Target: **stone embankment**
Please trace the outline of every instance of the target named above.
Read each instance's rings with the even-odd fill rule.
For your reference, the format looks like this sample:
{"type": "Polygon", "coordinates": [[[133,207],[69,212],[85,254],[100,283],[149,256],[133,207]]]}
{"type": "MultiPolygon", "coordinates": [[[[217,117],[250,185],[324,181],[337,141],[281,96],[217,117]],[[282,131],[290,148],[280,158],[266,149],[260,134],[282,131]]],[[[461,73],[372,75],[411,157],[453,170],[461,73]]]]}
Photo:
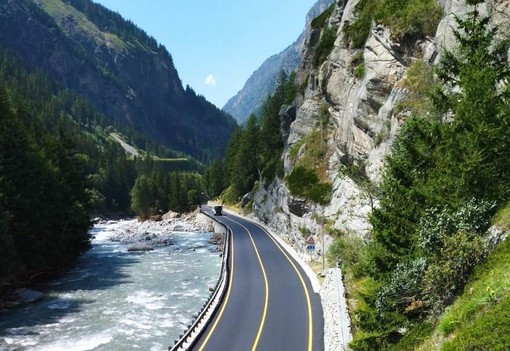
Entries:
{"type": "Polygon", "coordinates": [[[344,286],[341,271],[337,268],[330,268],[327,272],[320,292],[324,315],[325,351],[334,351],[349,350],[348,343],[352,340],[352,336],[350,326],[350,320],[348,312],[344,286]]]}
{"type": "Polygon", "coordinates": [[[255,221],[275,237],[279,242],[303,268],[309,277],[315,292],[320,293],[321,301],[323,309],[324,325],[324,339],[325,351],[342,351],[349,350],[348,344],[352,339],[351,326],[344,286],[341,270],[337,268],[330,268],[325,272],[325,276],[322,284],[320,287],[317,277],[307,263],[310,262],[310,255],[304,251],[305,244],[300,245],[287,234],[281,232],[263,223],[252,214],[245,217],[248,219],[255,221]],[[291,245],[288,241],[292,242],[291,245]]]}

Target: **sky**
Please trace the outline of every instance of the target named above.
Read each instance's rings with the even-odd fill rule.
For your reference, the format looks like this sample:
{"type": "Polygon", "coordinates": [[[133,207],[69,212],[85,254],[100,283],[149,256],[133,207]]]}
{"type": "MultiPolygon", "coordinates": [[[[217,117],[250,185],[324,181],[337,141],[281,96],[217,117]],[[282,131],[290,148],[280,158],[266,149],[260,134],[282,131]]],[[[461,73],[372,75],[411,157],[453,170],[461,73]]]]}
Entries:
{"type": "Polygon", "coordinates": [[[164,46],[170,53],[184,86],[189,85],[198,93],[220,108],[241,89],[248,78],[267,58],[282,51],[296,40],[304,29],[306,14],[316,0],[92,0],[118,13],[138,26],[164,46]]]}

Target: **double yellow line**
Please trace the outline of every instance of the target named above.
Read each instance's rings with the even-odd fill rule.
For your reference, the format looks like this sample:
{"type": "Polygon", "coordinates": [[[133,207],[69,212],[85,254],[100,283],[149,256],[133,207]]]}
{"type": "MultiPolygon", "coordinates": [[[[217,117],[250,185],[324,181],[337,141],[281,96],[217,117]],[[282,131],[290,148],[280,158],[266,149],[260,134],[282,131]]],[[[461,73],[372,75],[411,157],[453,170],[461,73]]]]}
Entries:
{"type": "MultiPolygon", "coordinates": [[[[290,263],[298,276],[300,280],[306,296],[308,316],[308,351],[312,351],[313,341],[313,325],[311,301],[309,293],[304,279],[295,264],[278,242],[263,228],[259,226],[268,237],[274,242],[276,246],[282,253],[290,263]]],[[[260,324],[251,351],[256,351],[264,326],[267,314],[269,295],[269,286],[266,271],[252,235],[249,229],[245,226],[237,221],[231,218],[229,219],[240,225],[247,231],[253,246],[263,275],[265,287],[265,298],[263,312],[260,324]]],[[[234,238],[232,234],[231,241],[231,268],[229,281],[229,285],[225,299],[221,309],[217,317],[206,338],[198,351],[203,351],[216,328],[221,318],[228,303],[232,288],[234,269],[234,238]]]]}

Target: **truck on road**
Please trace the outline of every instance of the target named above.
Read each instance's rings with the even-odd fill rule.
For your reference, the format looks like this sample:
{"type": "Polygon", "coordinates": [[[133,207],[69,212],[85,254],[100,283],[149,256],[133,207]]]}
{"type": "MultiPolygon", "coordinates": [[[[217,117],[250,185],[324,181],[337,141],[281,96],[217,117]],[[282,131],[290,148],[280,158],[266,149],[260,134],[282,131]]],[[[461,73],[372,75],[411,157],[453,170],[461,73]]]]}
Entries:
{"type": "Polygon", "coordinates": [[[222,214],[222,206],[220,205],[213,207],[214,211],[214,215],[217,216],[221,216],[222,214]]]}

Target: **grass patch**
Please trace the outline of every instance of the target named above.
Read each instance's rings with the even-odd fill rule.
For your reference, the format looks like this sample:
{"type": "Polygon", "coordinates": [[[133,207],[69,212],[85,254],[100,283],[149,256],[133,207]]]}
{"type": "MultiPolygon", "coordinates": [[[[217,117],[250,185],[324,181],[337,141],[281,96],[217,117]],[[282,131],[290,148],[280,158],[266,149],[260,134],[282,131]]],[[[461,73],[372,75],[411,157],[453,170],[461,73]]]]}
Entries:
{"type": "MultiPolygon", "coordinates": [[[[416,345],[419,340],[422,345],[412,348],[405,348],[403,342],[407,339],[413,339],[412,334],[405,338],[391,350],[429,350],[432,345],[437,345],[433,348],[441,351],[488,350],[510,350],[510,240],[506,239],[488,257],[487,261],[476,267],[469,282],[466,286],[463,294],[458,297],[454,304],[449,307],[439,320],[433,332],[427,332],[431,336],[423,338],[419,337],[412,345],[416,345]]],[[[425,323],[420,325],[422,327],[426,327],[425,323]]]]}
{"type": "Polygon", "coordinates": [[[508,203],[505,207],[498,211],[498,212],[495,217],[494,221],[494,225],[504,231],[509,231],[510,229],[510,203],[508,203]]]}
{"type": "Polygon", "coordinates": [[[320,182],[319,178],[315,172],[302,166],[298,166],[292,170],[292,172],[286,177],[288,188],[293,196],[303,197],[319,204],[327,204],[331,200],[332,184],[320,182]]]}
{"type": "Polygon", "coordinates": [[[428,339],[433,332],[435,327],[433,323],[425,322],[414,327],[407,333],[404,336],[399,342],[399,343],[389,348],[389,351],[409,351],[416,350],[417,347],[421,345],[423,341],[428,339]]]}
{"type": "Polygon", "coordinates": [[[487,313],[491,309],[510,295],[510,240],[507,239],[499,245],[495,251],[489,255],[488,260],[483,264],[475,268],[471,281],[466,286],[464,292],[443,316],[439,323],[439,330],[444,334],[449,335],[463,328],[487,313]]]}
{"type": "Polygon", "coordinates": [[[301,148],[305,143],[305,139],[300,139],[299,141],[292,145],[289,149],[289,155],[292,161],[294,162],[298,159],[297,158],[299,151],[301,148]]]}
{"type": "Polygon", "coordinates": [[[363,47],[370,33],[370,29],[373,21],[388,26],[394,38],[400,40],[406,37],[415,38],[434,35],[443,12],[438,3],[434,0],[411,0],[407,1],[391,0],[360,0],[356,6],[355,10],[357,17],[355,21],[346,24],[343,29],[344,33],[344,39],[347,44],[351,43],[352,47],[357,48],[363,47]]]}
{"type": "Polygon", "coordinates": [[[403,87],[407,89],[409,93],[402,101],[398,103],[395,109],[396,113],[406,110],[407,111],[412,111],[415,115],[425,116],[429,115],[431,111],[435,111],[431,97],[433,92],[436,87],[437,83],[434,78],[433,68],[421,60],[415,60],[408,68],[406,77],[403,83],[403,87]]]}
{"type": "Polygon", "coordinates": [[[441,348],[441,351],[453,351],[478,350],[482,351],[487,350],[496,351],[500,350],[505,351],[510,349],[510,294],[507,293],[505,297],[498,303],[494,307],[489,309],[482,315],[473,322],[462,328],[456,334],[453,340],[446,341],[441,348]]]}

